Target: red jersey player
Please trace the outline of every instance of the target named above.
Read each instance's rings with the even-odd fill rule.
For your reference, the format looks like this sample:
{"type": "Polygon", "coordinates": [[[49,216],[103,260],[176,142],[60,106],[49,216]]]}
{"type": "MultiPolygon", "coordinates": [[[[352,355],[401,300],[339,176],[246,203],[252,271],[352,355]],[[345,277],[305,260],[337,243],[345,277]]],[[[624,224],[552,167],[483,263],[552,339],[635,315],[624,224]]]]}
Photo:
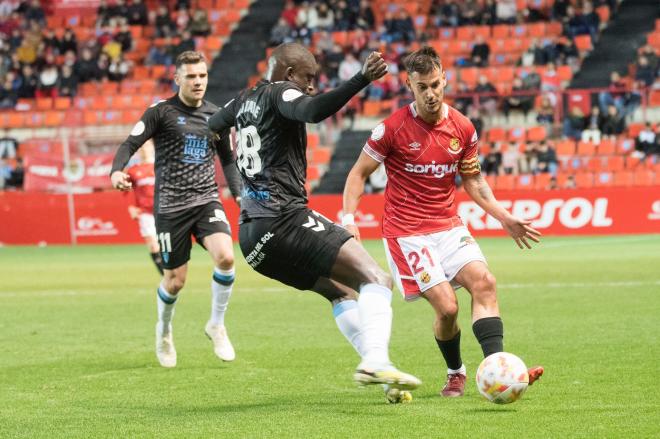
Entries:
{"type": "MultiPolygon", "coordinates": [[[[531,222],[516,218],[499,205],[487,183],[481,174],[477,147],[478,135],[469,119],[443,101],[446,78],[438,55],[433,48],[424,47],[406,58],[407,84],[416,99],[413,103],[398,110],[375,128],[348,177],[344,192],[343,225],[359,239],[359,233],[353,219],[367,178],[383,162],[388,178],[383,219],[383,233],[388,260],[393,276],[407,301],[424,297],[435,310],[434,336],[448,367],[447,381],[440,394],[450,397],[463,395],[466,375],[460,352],[460,331],[457,320],[458,308],[455,288],[464,286],[472,296],[472,328],[485,356],[503,351],[503,327],[497,303],[495,278],[490,272],[480,248],[458,216],[455,200],[455,176],[460,173],[466,191],[479,206],[499,221],[520,247],[531,248],[529,241],[539,242],[540,233],[530,226],[531,222]]],[[[543,369],[537,366],[530,369],[530,384],[541,376],[543,369]]]]}
{"type": "Polygon", "coordinates": [[[154,171],[154,162],[153,143],[149,141],[140,149],[141,155],[141,162],[128,168],[126,172],[131,180],[136,203],[128,208],[131,218],[138,221],[141,235],[146,243],[153,261],[161,275],[163,274],[162,260],[160,254],[153,213],[155,176],[154,171]]]}

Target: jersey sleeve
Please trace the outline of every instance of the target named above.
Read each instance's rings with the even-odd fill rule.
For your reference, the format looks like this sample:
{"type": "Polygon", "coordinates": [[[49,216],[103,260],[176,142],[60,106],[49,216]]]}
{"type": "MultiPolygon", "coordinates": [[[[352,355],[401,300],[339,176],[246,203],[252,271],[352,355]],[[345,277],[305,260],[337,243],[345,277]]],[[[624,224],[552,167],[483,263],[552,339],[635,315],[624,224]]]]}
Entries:
{"type": "Polygon", "coordinates": [[[277,84],[274,89],[275,93],[275,103],[279,113],[286,118],[292,120],[309,123],[317,123],[334,114],[350,101],[349,100],[370,83],[363,74],[359,72],[354,76],[331,91],[311,97],[303,93],[301,89],[291,82],[284,82],[277,84]]]}
{"type": "Polygon", "coordinates": [[[391,149],[392,129],[385,124],[385,122],[382,122],[373,129],[369,138],[363,148],[363,151],[373,159],[380,163],[382,163],[389,154],[391,149]]]}
{"type": "Polygon", "coordinates": [[[459,173],[467,176],[479,174],[481,170],[478,152],[478,136],[475,128],[469,119],[465,119],[464,130],[466,134],[463,140],[463,146],[464,152],[459,163],[459,173]]]}
{"type": "Polygon", "coordinates": [[[123,170],[133,154],[148,140],[156,133],[160,120],[160,110],[158,104],[154,104],[145,111],[139,121],[135,124],[126,140],[120,145],[114,157],[111,173],[123,170]]]}
{"type": "Polygon", "coordinates": [[[234,126],[237,111],[236,106],[238,99],[234,98],[228,102],[222,107],[212,116],[209,119],[209,128],[215,133],[219,133],[234,126]]]}

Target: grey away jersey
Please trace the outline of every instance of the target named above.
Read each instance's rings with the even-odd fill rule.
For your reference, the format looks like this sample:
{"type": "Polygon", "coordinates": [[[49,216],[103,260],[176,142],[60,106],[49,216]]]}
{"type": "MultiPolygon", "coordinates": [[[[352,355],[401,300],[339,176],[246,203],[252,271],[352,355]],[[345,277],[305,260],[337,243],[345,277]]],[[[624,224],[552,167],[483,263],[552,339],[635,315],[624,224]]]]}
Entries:
{"type": "Polygon", "coordinates": [[[285,212],[305,207],[307,203],[305,185],[307,164],[306,155],[307,140],[305,123],[283,117],[279,106],[294,100],[303,95],[299,88],[291,82],[279,82],[273,83],[262,81],[254,87],[243,91],[233,100],[220,109],[219,115],[227,126],[235,125],[237,130],[237,162],[243,185],[243,191],[241,195],[241,222],[248,218],[276,217],[285,212]]]}
{"type": "MultiPolygon", "coordinates": [[[[129,136],[121,147],[129,146],[130,152],[129,157],[149,139],[153,138],[155,146],[155,197],[154,210],[158,213],[172,212],[218,200],[218,190],[215,178],[214,154],[216,150],[215,137],[208,127],[208,119],[217,111],[218,106],[204,100],[200,107],[188,107],[176,95],[168,99],[158,102],[146,110],[141,119],[133,128],[129,136]]],[[[121,170],[127,163],[119,163],[121,170]]]]}

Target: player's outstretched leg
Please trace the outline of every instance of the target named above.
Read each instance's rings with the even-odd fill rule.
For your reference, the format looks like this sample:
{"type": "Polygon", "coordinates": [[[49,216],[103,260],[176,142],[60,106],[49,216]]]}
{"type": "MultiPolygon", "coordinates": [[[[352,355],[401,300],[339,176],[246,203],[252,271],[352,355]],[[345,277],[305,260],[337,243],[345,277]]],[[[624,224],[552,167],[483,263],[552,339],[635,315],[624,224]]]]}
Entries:
{"type": "Polygon", "coordinates": [[[392,283],[390,276],[383,271],[360,244],[354,239],[350,239],[342,245],[332,270],[332,279],[359,291],[358,307],[364,351],[362,359],[354,375],[354,379],[359,385],[380,384],[388,384],[392,387],[403,390],[411,390],[416,388],[422,383],[419,379],[395,368],[390,361],[388,351],[392,320],[391,300],[392,296],[391,287],[392,283]]]}
{"type": "Polygon", "coordinates": [[[221,360],[229,362],[235,360],[235,351],[227,333],[224,323],[224,318],[232,291],[235,275],[234,267],[228,270],[224,270],[216,267],[214,270],[212,284],[211,282],[212,295],[211,316],[205,327],[205,333],[212,342],[214,346],[214,352],[221,360]]]}
{"type": "Polygon", "coordinates": [[[156,355],[161,366],[169,368],[175,367],[177,362],[177,356],[173,341],[172,328],[171,322],[174,314],[174,307],[178,296],[168,293],[162,283],[157,290],[158,312],[158,321],[156,325],[156,355]]]}

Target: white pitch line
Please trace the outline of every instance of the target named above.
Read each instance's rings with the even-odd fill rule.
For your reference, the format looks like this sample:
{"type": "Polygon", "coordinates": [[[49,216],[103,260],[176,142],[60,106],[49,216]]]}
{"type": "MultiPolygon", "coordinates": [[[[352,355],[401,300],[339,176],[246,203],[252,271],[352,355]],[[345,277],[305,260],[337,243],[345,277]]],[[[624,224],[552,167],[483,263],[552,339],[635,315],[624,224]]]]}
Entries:
{"type": "Polygon", "coordinates": [[[574,247],[578,245],[602,245],[604,244],[609,245],[623,243],[623,244],[641,242],[648,242],[650,238],[649,236],[613,236],[605,238],[584,238],[576,237],[566,241],[544,243],[541,237],[542,242],[539,244],[539,248],[574,247]]]}
{"type": "MultiPolygon", "coordinates": [[[[602,282],[559,282],[537,283],[503,283],[498,285],[498,290],[511,289],[544,288],[575,288],[598,287],[627,287],[650,286],[660,286],[660,280],[654,280],[650,281],[624,281],[602,282]]],[[[0,292],[0,297],[6,298],[15,297],[51,297],[74,296],[89,296],[98,295],[98,292],[89,290],[85,291],[65,290],[67,291],[49,290],[36,291],[16,292],[13,291],[0,292]]],[[[298,290],[292,288],[280,287],[274,287],[254,288],[256,287],[242,288],[238,287],[236,291],[255,293],[263,292],[270,293],[294,292],[298,290]]],[[[149,290],[137,290],[129,294],[136,294],[149,295],[153,293],[149,290]]]]}

